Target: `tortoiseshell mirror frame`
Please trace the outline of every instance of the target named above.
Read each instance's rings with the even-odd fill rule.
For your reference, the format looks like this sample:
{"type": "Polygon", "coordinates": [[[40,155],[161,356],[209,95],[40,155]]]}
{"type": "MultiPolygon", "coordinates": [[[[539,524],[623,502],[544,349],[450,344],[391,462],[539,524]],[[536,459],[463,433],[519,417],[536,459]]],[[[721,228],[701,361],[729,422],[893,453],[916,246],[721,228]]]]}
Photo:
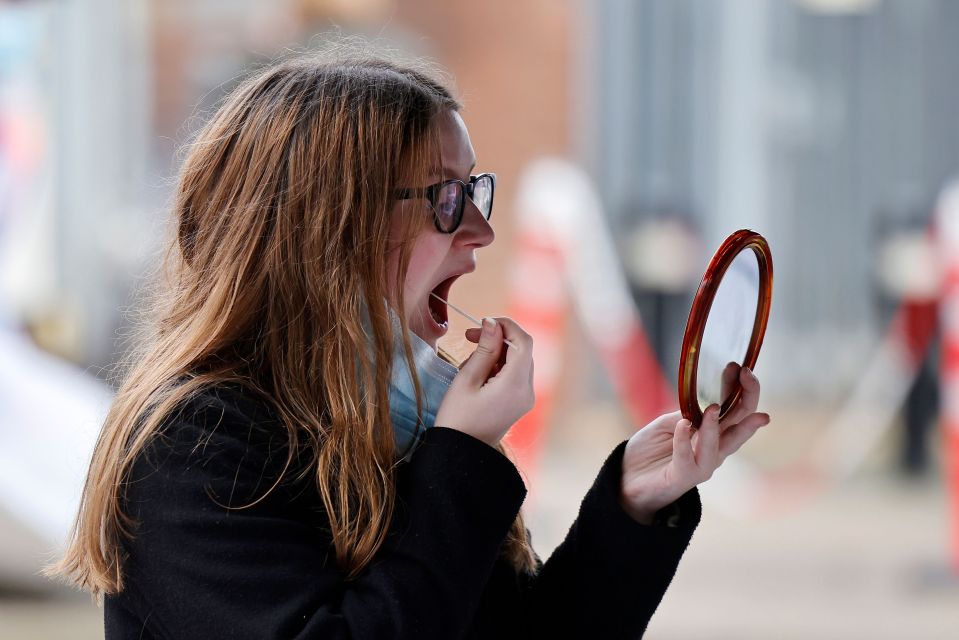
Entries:
{"type": "MultiPolygon", "coordinates": [[[[696,427],[701,423],[703,415],[699,404],[697,392],[697,374],[700,348],[709,312],[720,283],[728,267],[742,251],[752,250],[757,258],[759,269],[759,290],[755,320],[747,352],[741,365],[753,369],[758,358],[767,326],[771,305],[773,282],[773,265],[769,244],[762,235],[750,230],[739,230],[728,237],[716,252],[706,270],[691,307],[684,337],[679,369],[679,399],[682,415],[696,427]]],[[[742,396],[742,387],[737,378],[735,388],[721,407],[720,419],[724,419],[742,396]]]]}

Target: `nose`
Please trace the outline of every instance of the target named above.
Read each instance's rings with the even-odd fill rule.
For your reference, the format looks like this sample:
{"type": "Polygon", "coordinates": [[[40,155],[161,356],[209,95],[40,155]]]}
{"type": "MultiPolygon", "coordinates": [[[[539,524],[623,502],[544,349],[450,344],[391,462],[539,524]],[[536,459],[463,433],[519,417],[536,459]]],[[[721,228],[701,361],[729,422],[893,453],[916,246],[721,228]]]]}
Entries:
{"type": "Polygon", "coordinates": [[[487,246],[495,240],[495,234],[488,220],[486,220],[471,199],[466,198],[465,209],[461,223],[454,234],[454,242],[474,249],[487,246]]]}

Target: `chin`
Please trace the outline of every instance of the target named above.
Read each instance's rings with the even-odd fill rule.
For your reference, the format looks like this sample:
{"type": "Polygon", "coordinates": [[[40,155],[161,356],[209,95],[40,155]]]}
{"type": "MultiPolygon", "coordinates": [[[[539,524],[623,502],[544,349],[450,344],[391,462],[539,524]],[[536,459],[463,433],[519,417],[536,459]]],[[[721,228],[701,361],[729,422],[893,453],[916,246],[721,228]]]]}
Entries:
{"type": "Polygon", "coordinates": [[[421,325],[423,323],[415,323],[411,321],[408,323],[409,331],[417,336],[429,345],[436,351],[438,338],[435,332],[424,329],[421,325]]]}

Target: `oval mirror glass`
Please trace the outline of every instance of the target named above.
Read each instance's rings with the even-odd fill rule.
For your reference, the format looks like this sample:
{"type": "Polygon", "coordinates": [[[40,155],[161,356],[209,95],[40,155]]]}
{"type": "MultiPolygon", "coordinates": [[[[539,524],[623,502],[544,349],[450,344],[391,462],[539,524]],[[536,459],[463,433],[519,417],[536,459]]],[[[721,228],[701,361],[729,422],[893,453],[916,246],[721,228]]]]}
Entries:
{"type": "Polygon", "coordinates": [[[708,315],[699,351],[696,396],[701,412],[713,404],[728,405],[739,383],[739,372],[745,361],[753,332],[759,300],[760,288],[759,262],[756,254],[750,247],[741,251],[728,267],[719,284],[708,315]]]}

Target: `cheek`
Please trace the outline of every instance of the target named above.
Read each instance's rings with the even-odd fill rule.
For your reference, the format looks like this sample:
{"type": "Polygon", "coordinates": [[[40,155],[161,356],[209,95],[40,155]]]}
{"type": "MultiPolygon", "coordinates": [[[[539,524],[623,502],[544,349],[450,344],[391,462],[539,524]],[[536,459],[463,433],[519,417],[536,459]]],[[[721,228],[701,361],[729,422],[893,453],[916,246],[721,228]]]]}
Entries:
{"type": "MultiPolygon", "coordinates": [[[[409,242],[410,229],[408,227],[409,221],[406,217],[411,213],[403,205],[396,205],[391,213],[391,221],[388,239],[387,260],[387,279],[386,286],[391,298],[395,300],[398,295],[397,281],[400,265],[400,259],[404,243],[409,242]]],[[[410,279],[410,273],[416,269],[417,253],[417,247],[420,243],[420,237],[424,234],[420,233],[414,240],[414,248],[412,252],[405,282],[403,286],[405,291],[409,289],[407,285],[410,279]]]]}
{"type": "MultiPolygon", "coordinates": [[[[431,219],[425,221],[412,241],[413,245],[405,278],[403,282],[403,292],[408,309],[415,308],[428,293],[435,281],[441,267],[450,251],[452,244],[451,236],[439,233],[433,227],[431,219]]],[[[388,259],[388,281],[387,286],[393,299],[397,297],[396,285],[399,266],[399,245],[408,240],[404,222],[410,222],[401,216],[412,215],[414,211],[397,207],[393,214],[393,221],[390,232],[390,255],[388,259]]]]}
{"type": "Polygon", "coordinates": [[[449,251],[450,241],[448,237],[438,233],[428,231],[417,236],[410,258],[409,268],[405,279],[404,292],[407,297],[420,295],[428,292],[433,284],[437,274],[449,251]]]}

